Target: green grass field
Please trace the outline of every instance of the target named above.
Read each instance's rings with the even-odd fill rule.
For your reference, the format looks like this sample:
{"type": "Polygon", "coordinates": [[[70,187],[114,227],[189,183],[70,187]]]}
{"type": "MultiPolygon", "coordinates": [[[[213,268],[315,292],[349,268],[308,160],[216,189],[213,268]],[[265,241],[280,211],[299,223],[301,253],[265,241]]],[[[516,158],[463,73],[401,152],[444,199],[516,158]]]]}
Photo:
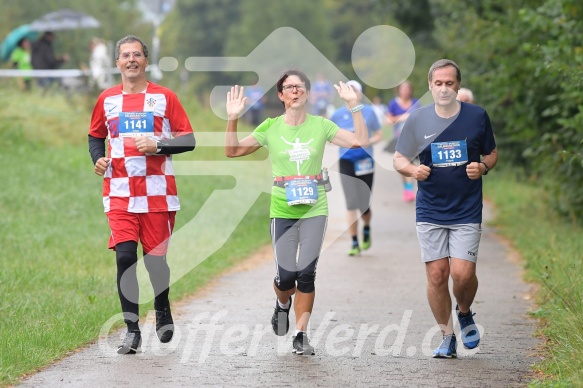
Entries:
{"type": "Polygon", "coordinates": [[[498,170],[486,184],[486,195],[493,200],[496,206],[496,225],[500,234],[508,238],[524,259],[526,271],[526,280],[539,284],[536,302],[539,307],[531,314],[539,319],[540,329],[537,334],[542,337],[544,345],[540,352],[544,360],[533,368],[543,375],[538,381],[533,382],[532,386],[566,387],[583,386],[583,288],[583,228],[557,216],[546,204],[546,195],[542,185],[521,181],[509,173],[498,170]]]}
{"type": "MultiPolygon", "coordinates": [[[[0,239],[1,243],[0,272],[0,385],[15,383],[23,376],[96,339],[104,322],[120,311],[115,281],[115,255],[106,249],[109,232],[101,203],[101,179],[94,174],[86,145],[87,131],[92,101],[82,95],[66,101],[61,95],[42,96],[5,92],[0,95],[0,131],[2,135],[0,209],[0,239]]],[[[175,157],[178,186],[183,209],[179,212],[169,258],[173,274],[172,299],[176,300],[195,291],[222,271],[269,242],[268,225],[268,203],[265,152],[255,153],[253,159],[227,160],[220,145],[225,122],[190,102],[184,101],[195,131],[201,133],[196,151],[175,157]],[[245,188],[239,185],[242,175],[250,182],[245,188]]],[[[578,386],[583,379],[583,361],[582,228],[559,218],[546,206],[544,190],[532,183],[519,181],[499,168],[487,177],[486,194],[496,205],[496,225],[500,233],[509,239],[525,260],[528,280],[541,285],[536,299],[540,307],[532,314],[540,320],[540,335],[547,339],[541,352],[545,360],[532,368],[549,377],[533,382],[532,386],[578,386]]],[[[153,308],[146,280],[143,287],[144,313],[153,308]]]]}

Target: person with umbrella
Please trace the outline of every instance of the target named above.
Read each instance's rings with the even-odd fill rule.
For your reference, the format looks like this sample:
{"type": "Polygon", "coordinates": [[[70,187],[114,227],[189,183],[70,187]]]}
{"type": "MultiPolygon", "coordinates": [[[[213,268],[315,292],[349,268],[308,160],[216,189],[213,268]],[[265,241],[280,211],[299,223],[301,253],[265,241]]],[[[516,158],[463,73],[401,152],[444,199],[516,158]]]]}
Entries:
{"type": "MultiPolygon", "coordinates": [[[[61,65],[69,60],[69,55],[66,53],[61,56],[56,56],[54,52],[53,43],[56,37],[52,31],[45,31],[39,40],[35,41],[32,46],[32,55],[31,60],[33,68],[39,70],[51,70],[58,69],[61,65]]],[[[43,88],[47,88],[51,83],[55,81],[55,78],[49,77],[43,77],[38,79],[38,84],[43,88]]]]}
{"type": "MultiPolygon", "coordinates": [[[[23,37],[18,41],[18,45],[11,55],[10,59],[13,65],[13,67],[19,70],[32,70],[31,57],[31,42],[27,37],[23,37]]],[[[30,91],[31,85],[31,77],[24,77],[19,79],[19,84],[22,90],[26,91],[30,91]]]]}

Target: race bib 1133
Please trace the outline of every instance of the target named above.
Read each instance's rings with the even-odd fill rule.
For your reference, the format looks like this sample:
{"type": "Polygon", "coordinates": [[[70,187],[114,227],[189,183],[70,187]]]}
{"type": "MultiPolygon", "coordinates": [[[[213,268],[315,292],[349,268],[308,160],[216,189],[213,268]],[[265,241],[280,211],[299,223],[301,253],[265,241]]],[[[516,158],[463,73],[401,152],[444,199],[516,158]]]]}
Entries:
{"type": "Polygon", "coordinates": [[[454,141],[431,143],[431,151],[433,166],[436,167],[443,167],[458,166],[467,164],[468,160],[468,156],[466,140],[462,140],[458,141],[454,141]]]}

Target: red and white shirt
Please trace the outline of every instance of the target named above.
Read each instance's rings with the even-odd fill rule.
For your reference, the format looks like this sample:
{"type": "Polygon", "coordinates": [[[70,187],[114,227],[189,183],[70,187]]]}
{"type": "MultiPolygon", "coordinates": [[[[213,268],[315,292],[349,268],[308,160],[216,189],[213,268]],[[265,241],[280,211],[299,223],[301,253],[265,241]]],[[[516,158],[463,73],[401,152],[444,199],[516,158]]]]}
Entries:
{"type": "Polygon", "coordinates": [[[144,92],[135,94],[124,93],[121,84],[105,90],[99,97],[93,111],[89,134],[97,138],[108,138],[107,157],[112,160],[104,175],[103,192],[103,201],[105,212],[116,209],[123,210],[133,213],[164,212],[180,210],[171,155],[145,154],[138,151],[133,136],[149,136],[156,140],[167,139],[193,132],[187,115],[174,92],[169,89],[150,82],[144,92]]]}

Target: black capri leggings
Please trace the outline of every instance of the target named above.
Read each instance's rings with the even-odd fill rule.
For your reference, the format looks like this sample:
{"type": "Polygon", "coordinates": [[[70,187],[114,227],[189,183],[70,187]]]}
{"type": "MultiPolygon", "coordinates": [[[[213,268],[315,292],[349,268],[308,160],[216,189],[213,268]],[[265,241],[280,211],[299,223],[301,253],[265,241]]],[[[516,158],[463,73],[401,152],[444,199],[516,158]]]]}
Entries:
{"type": "Polygon", "coordinates": [[[315,290],[315,280],[317,263],[321,251],[328,220],[328,216],[317,216],[301,219],[271,218],[271,234],[277,272],[274,280],[278,290],[285,291],[295,288],[297,283],[297,290],[304,293],[309,293],[315,290]]]}
{"type": "Polygon", "coordinates": [[[347,209],[350,210],[360,209],[361,214],[367,214],[370,210],[371,194],[373,183],[374,173],[357,176],[355,175],[354,162],[347,159],[339,159],[339,171],[341,175],[341,181],[346,201],[347,209]]]}

